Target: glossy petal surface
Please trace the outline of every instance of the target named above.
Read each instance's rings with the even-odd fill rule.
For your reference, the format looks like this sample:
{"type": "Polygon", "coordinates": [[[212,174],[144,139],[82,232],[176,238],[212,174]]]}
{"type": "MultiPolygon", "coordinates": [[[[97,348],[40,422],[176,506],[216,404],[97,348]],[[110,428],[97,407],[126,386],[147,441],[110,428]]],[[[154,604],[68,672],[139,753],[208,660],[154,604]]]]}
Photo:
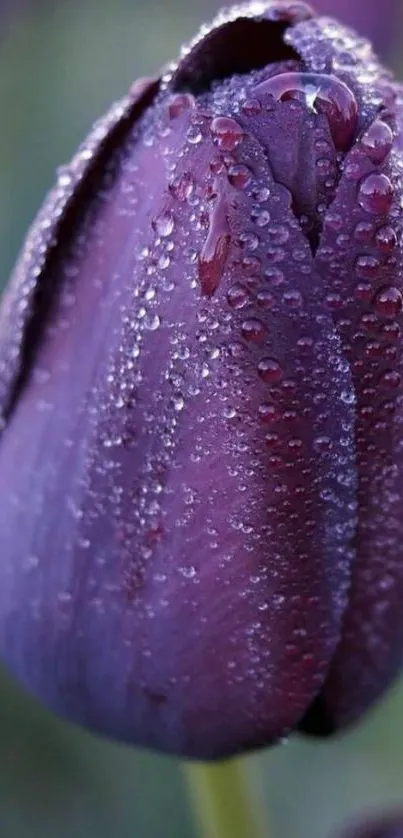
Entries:
{"type": "MultiPolygon", "coordinates": [[[[292,210],[292,197],[311,214],[311,185],[320,191],[313,160],[311,172],[303,171],[300,158],[312,150],[314,126],[304,126],[305,103],[278,104],[272,121],[246,104],[239,118],[246,82],[234,78],[195,100],[188,94],[167,92],[93,174],[91,203],[77,198],[57,247],[47,257],[33,304],[42,315],[25,327],[22,371],[4,401],[8,419],[0,449],[1,529],[7,549],[2,568],[2,643],[6,659],[23,681],[61,713],[117,737],[201,757],[222,755],[270,741],[294,727],[319,688],[338,639],[349,576],[355,493],[352,383],[331,318],[323,312],[321,283],[314,267],[310,244],[292,210]],[[268,144],[278,131],[290,132],[288,163],[270,157],[268,144]]],[[[2,340],[14,336],[14,315],[8,313],[2,340]]],[[[250,96],[267,75],[249,77],[250,96]]],[[[316,131],[330,134],[324,116],[318,117],[316,131]]],[[[11,313],[19,290],[10,294],[11,313]]]]}
{"type": "Polygon", "coordinates": [[[310,712],[305,724],[311,730],[322,733],[339,728],[358,718],[399,672],[402,661],[403,625],[400,605],[403,593],[401,550],[403,531],[401,516],[402,468],[401,373],[402,357],[401,328],[402,261],[401,238],[402,161],[400,150],[400,88],[392,88],[373,65],[372,78],[368,73],[365,85],[356,86],[361,70],[350,70],[349,86],[363,97],[362,113],[377,104],[378,111],[363,129],[359,140],[345,159],[335,199],[325,220],[315,263],[327,293],[327,305],[332,311],[354,379],[357,407],[355,432],[359,481],[359,522],[354,541],[356,556],[342,640],[332,663],[324,691],[310,712]]]}
{"type": "Polygon", "coordinates": [[[402,640],[399,506],[402,444],[400,429],[401,201],[398,92],[365,43],[299,2],[254,3],[231,10],[197,38],[161,81],[141,83],[98,127],[60,179],[31,233],[2,308],[0,328],[0,530],[4,546],[0,571],[0,647],[5,661],[24,684],[62,715],[119,739],[197,758],[221,757],[274,741],[301,723],[312,732],[327,732],[354,719],[385,687],[400,667],[402,640]]]}

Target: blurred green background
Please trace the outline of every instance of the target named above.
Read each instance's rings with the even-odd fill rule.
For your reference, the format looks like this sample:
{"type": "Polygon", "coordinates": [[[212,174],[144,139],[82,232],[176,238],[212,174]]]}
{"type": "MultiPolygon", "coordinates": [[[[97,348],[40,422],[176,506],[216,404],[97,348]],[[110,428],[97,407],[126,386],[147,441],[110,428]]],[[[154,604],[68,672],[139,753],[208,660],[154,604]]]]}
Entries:
{"type": "MultiPolygon", "coordinates": [[[[121,95],[136,76],[150,72],[178,52],[179,46],[218,5],[212,0],[205,0],[194,6],[187,0],[159,4],[152,0],[79,0],[27,3],[0,0],[0,288],[5,284],[26,229],[52,180],[56,166],[68,159],[96,116],[102,113],[113,99],[121,95]]],[[[3,676],[0,687],[0,838],[197,838],[186,799],[184,781],[177,761],[111,745],[52,718],[3,676]]],[[[403,686],[397,686],[382,704],[357,729],[342,738],[319,744],[297,739],[248,760],[256,804],[268,809],[272,838],[325,838],[352,816],[403,802],[403,686]]]]}

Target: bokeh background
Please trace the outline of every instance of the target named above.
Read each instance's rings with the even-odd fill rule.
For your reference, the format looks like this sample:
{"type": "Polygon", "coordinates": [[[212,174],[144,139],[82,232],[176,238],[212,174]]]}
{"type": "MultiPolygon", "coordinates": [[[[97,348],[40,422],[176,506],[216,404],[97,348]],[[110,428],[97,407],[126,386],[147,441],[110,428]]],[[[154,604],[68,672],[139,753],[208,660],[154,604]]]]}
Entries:
{"type": "MultiPolygon", "coordinates": [[[[94,119],[140,75],[148,73],[177,53],[180,45],[219,5],[213,0],[158,0],[0,0],[0,290],[7,280],[26,229],[52,180],[56,166],[67,161],[94,119]]],[[[178,761],[112,745],[54,719],[16,687],[4,673],[0,682],[0,838],[197,838],[188,805],[185,784],[178,761]]],[[[352,817],[403,803],[403,685],[397,685],[382,703],[357,729],[331,742],[317,743],[295,738],[288,743],[248,759],[252,789],[258,805],[269,812],[271,838],[327,838],[352,817]]],[[[403,2],[392,0],[317,0],[317,5],[348,18],[358,18],[362,27],[375,35],[379,49],[403,76],[403,2]]]]}

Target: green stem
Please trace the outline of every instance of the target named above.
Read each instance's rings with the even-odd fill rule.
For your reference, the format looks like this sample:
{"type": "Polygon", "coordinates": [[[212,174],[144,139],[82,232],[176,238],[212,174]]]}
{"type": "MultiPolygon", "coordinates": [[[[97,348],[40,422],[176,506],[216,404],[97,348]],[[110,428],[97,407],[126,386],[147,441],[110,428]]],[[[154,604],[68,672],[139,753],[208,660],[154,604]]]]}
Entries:
{"type": "Polygon", "coordinates": [[[250,792],[245,766],[245,760],[239,759],[226,762],[209,764],[203,763],[190,763],[185,766],[185,773],[199,824],[201,838],[268,838],[267,831],[263,833],[258,803],[254,803],[250,792]]]}

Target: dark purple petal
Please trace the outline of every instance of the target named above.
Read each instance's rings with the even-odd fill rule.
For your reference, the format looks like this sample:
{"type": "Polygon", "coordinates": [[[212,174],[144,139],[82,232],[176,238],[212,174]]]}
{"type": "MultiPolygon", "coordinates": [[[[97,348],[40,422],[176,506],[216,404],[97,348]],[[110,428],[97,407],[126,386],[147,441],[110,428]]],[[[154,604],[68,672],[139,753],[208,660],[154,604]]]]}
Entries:
{"type": "Polygon", "coordinates": [[[400,89],[390,85],[375,65],[365,87],[359,84],[360,68],[345,69],[343,79],[362,101],[361,110],[368,115],[357,143],[345,158],[336,196],[325,218],[315,265],[322,278],[328,308],[333,314],[353,376],[357,401],[356,444],[359,481],[358,498],[360,516],[354,543],[356,554],[342,640],[332,663],[326,685],[304,723],[306,729],[322,733],[342,726],[356,719],[382,692],[402,667],[403,627],[401,605],[403,594],[403,566],[400,546],[403,538],[402,499],[403,435],[401,420],[402,316],[402,179],[403,163],[397,151],[400,127],[396,120],[395,98],[401,96],[400,89]],[[375,102],[378,112],[371,115],[375,102]]]}
{"type": "MultiPolygon", "coordinates": [[[[312,257],[317,219],[311,191],[327,200],[323,173],[318,175],[313,141],[332,142],[332,120],[322,112],[305,125],[306,102],[273,100],[273,122],[254,103],[253,91],[277,70],[251,72],[247,82],[228,78],[213,92],[199,88],[198,100],[183,90],[180,67],[157,102],[133,128],[131,118],[114,132],[82,181],[66,209],[46,209],[32,235],[3,313],[5,430],[0,448],[0,528],[6,548],[1,568],[0,643],[4,659],[24,683],[62,715],[125,740],[199,757],[221,756],[277,739],[295,726],[321,686],[340,635],[352,556],[350,546],[355,523],[354,392],[331,314],[325,312],[323,284],[312,257]],[[282,131],[287,166],[271,146],[282,131]],[[20,282],[27,291],[28,320],[19,310],[20,282]],[[41,246],[43,224],[52,231],[41,246]]],[[[278,23],[260,25],[275,27],[267,48],[279,56],[277,71],[296,72],[296,53],[283,55],[278,23]]],[[[270,16],[286,18],[286,4],[269,6],[270,16]]],[[[299,18],[308,16],[302,4],[291,4],[299,18]]],[[[194,47],[203,66],[203,45],[194,47]]]]}
{"type": "Polygon", "coordinates": [[[144,83],[100,125],[59,180],[29,237],[0,314],[0,408],[3,434],[0,449],[0,529],[5,547],[0,570],[0,648],[6,662],[28,688],[66,717],[127,741],[199,758],[223,756],[276,740],[296,726],[321,734],[352,721],[380,694],[400,668],[402,643],[400,546],[401,452],[402,183],[401,94],[362,40],[298,2],[272,2],[233,9],[197,38],[161,81],[144,83]]]}
{"type": "Polygon", "coordinates": [[[133,85],[128,95],[112,107],[108,114],[96,123],[70,164],[59,169],[57,184],[48,196],[29,234],[9,285],[3,296],[0,311],[0,429],[1,431],[18,393],[19,386],[25,375],[25,361],[30,363],[32,354],[31,343],[35,344],[40,339],[43,326],[42,321],[54,289],[43,281],[43,274],[58,240],[71,226],[70,209],[83,205],[96,186],[95,175],[95,165],[103,166],[113,144],[124,138],[133,123],[145,107],[150,104],[159,87],[159,81],[150,79],[141,79],[133,85]]]}

